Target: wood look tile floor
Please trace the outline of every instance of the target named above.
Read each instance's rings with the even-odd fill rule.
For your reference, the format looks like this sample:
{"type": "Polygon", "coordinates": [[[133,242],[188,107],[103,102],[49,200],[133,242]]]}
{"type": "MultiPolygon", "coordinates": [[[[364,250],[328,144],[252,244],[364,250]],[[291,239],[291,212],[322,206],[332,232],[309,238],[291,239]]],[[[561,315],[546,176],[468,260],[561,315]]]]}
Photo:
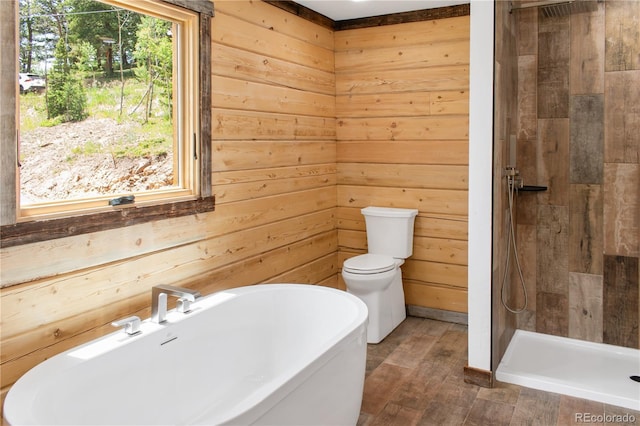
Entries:
{"type": "Polygon", "coordinates": [[[465,383],[463,369],[467,362],[467,326],[414,317],[409,317],[378,345],[368,345],[366,376],[361,411],[357,426],[392,425],[404,426],[415,425],[571,425],[587,423],[591,425],[617,424],[640,425],[640,412],[630,410],[610,405],[499,382],[491,389],[465,383]],[[612,422],[621,418],[607,417],[608,422],[593,422],[603,415],[612,416],[628,414],[632,422],[612,422]]]}

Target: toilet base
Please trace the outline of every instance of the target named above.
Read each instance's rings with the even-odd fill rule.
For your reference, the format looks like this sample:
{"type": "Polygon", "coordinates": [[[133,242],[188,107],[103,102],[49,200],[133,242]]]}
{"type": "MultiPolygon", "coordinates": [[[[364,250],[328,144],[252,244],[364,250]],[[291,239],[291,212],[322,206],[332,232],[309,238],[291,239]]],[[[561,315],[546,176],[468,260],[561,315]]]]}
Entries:
{"type": "Polygon", "coordinates": [[[362,293],[355,291],[349,289],[349,284],[347,281],[347,292],[353,294],[363,300],[367,306],[369,311],[369,317],[367,331],[367,343],[376,344],[380,342],[398,326],[406,317],[406,310],[402,280],[401,268],[398,268],[396,273],[387,289],[381,292],[372,292],[362,293]]]}

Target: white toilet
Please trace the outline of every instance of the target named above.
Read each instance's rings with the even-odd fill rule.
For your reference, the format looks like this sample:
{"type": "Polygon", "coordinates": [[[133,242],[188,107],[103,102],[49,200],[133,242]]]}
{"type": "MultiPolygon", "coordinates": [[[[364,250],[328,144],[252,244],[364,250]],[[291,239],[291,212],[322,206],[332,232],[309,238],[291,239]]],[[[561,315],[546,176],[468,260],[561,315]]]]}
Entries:
{"type": "Polygon", "coordinates": [[[347,259],[343,264],[342,273],[348,292],[355,295],[365,302],[369,311],[369,320],[367,334],[367,343],[379,343],[406,318],[405,305],[401,271],[400,267],[413,252],[413,234],[415,217],[419,211],[415,209],[408,209],[373,207],[367,207],[361,210],[365,218],[367,237],[368,253],[347,259]]]}

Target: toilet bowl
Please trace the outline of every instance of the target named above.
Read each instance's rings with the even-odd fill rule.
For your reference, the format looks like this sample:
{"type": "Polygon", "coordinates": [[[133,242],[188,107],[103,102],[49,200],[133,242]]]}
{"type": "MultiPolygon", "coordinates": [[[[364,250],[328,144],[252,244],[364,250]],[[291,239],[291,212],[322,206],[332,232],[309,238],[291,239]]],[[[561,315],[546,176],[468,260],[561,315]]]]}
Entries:
{"type": "Polygon", "coordinates": [[[346,260],[343,266],[342,275],[347,285],[347,291],[363,300],[369,309],[369,320],[367,332],[367,343],[379,343],[398,325],[406,318],[406,313],[400,266],[405,261],[387,256],[372,254],[366,254],[346,260]],[[360,264],[364,260],[371,269],[364,269],[360,264]]]}
{"type": "Polygon", "coordinates": [[[406,318],[406,313],[402,280],[401,266],[406,258],[412,255],[413,229],[414,219],[418,212],[414,209],[368,207],[361,210],[366,222],[367,238],[369,253],[347,259],[343,264],[342,273],[348,292],[355,295],[365,302],[369,311],[369,320],[367,334],[367,343],[379,343],[406,318]]]}

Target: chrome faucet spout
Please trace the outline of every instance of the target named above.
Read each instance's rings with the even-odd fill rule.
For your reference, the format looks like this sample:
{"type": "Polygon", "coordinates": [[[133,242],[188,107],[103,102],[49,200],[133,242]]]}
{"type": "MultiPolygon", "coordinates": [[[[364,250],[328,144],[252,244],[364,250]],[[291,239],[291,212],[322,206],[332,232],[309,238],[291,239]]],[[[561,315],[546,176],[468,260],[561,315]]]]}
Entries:
{"type": "Polygon", "coordinates": [[[191,303],[196,301],[201,295],[198,291],[169,285],[159,285],[152,288],[152,306],[151,320],[156,323],[162,323],[166,321],[167,305],[167,300],[168,296],[173,296],[178,298],[177,309],[180,312],[185,313],[189,312],[191,303]]]}

